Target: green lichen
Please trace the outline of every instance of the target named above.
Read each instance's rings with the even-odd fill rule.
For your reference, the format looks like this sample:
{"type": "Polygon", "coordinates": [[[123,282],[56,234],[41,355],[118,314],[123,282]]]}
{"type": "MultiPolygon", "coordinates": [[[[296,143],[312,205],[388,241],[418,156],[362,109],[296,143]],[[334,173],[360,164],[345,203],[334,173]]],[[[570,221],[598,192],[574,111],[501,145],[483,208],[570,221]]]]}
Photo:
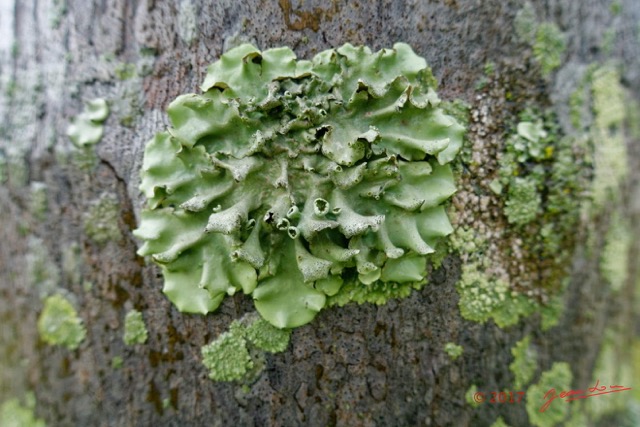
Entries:
{"type": "Polygon", "coordinates": [[[592,195],[593,201],[596,208],[601,207],[616,199],[621,185],[628,174],[627,151],[625,143],[623,123],[626,117],[626,107],[624,90],[620,83],[620,76],[616,69],[606,66],[593,71],[592,82],[593,111],[595,116],[592,131],[592,139],[598,142],[594,144],[594,171],[592,195]]]}
{"type": "Polygon", "coordinates": [[[564,421],[569,416],[569,404],[565,401],[561,399],[557,399],[552,402],[544,412],[539,411],[541,407],[547,399],[543,398],[550,389],[555,389],[558,395],[563,391],[567,391],[571,390],[573,376],[569,364],[562,362],[557,362],[552,365],[550,370],[544,372],[537,383],[529,387],[526,393],[526,408],[530,423],[539,427],[553,427],[564,421]]]}
{"type": "Polygon", "coordinates": [[[474,396],[478,391],[477,385],[473,384],[469,387],[469,388],[465,394],[465,399],[468,404],[474,408],[477,408],[483,402],[479,402],[474,399],[474,396]]]}
{"type": "Polygon", "coordinates": [[[120,63],[115,66],[114,71],[115,75],[118,80],[128,80],[133,78],[137,76],[137,69],[136,64],[132,63],[120,63]]]}
{"type": "Polygon", "coordinates": [[[620,0],[615,0],[611,2],[610,7],[610,11],[613,16],[618,16],[622,13],[623,9],[623,8],[622,4],[620,0]]]}
{"type": "Polygon", "coordinates": [[[42,182],[35,182],[35,181],[30,184],[30,191],[29,210],[34,217],[39,221],[43,221],[46,219],[46,215],[48,207],[47,192],[47,185],[42,182]]]}
{"type": "Polygon", "coordinates": [[[457,359],[463,354],[463,347],[454,343],[450,342],[446,343],[444,348],[445,352],[449,355],[451,359],[455,361],[457,359]]]}
{"type": "Polygon", "coordinates": [[[633,388],[631,390],[604,396],[608,399],[591,398],[586,401],[585,408],[591,419],[596,421],[606,415],[621,413],[625,411],[633,401],[634,395],[637,391],[635,385],[640,378],[637,374],[637,367],[633,364],[640,358],[640,354],[633,352],[638,351],[637,340],[630,341],[627,332],[617,328],[610,327],[605,330],[596,365],[594,370],[590,387],[595,386],[598,380],[602,386],[613,384],[633,388]]]}
{"type": "Polygon", "coordinates": [[[495,422],[490,426],[493,427],[509,427],[509,425],[505,423],[505,422],[502,417],[498,417],[495,422]]]}
{"type": "Polygon", "coordinates": [[[40,336],[42,340],[51,345],[58,345],[63,346],[70,350],[77,349],[84,339],[86,335],[86,331],[83,324],[71,302],[59,294],[46,298],[43,310],[40,315],[37,323],[40,336]]]}
{"type": "Polygon", "coordinates": [[[531,179],[523,178],[514,178],[509,185],[508,197],[504,211],[510,224],[520,225],[527,224],[537,216],[540,210],[541,198],[536,186],[536,182],[531,179]]]}
{"type": "Polygon", "coordinates": [[[478,322],[485,322],[492,318],[497,325],[502,328],[516,324],[521,317],[526,317],[534,313],[538,307],[535,302],[531,300],[524,295],[511,291],[508,283],[499,278],[486,274],[483,267],[476,263],[467,263],[462,266],[462,276],[456,287],[460,297],[459,306],[461,314],[465,319],[478,322]]]}
{"type": "Polygon", "coordinates": [[[514,359],[509,368],[514,376],[514,389],[519,391],[532,380],[534,374],[537,368],[537,354],[531,346],[531,340],[530,336],[527,336],[521,340],[511,349],[511,353],[514,359]]]}
{"type": "Polygon", "coordinates": [[[192,4],[191,0],[181,0],[178,12],[178,33],[181,39],[189,46],[197,37],[197,15],[195,6],[192,4]]]}
{"type": "Polygon", "coordinates": [[[492,280],[486,275],[481,272],[477,264],[472,263],[463,265],[461,280],[457,283],[457,288],[460,295],[459,305],[461,314],[465,319],[479,322],[483,322],[489,319],[494,311],[505,302],[509,288],[508,283],[501,280],[492,280]]]}
{"type": "Polygon", "coordinates": [[[40,295],[45,295],[54,291],[59,284],[60,280],[60,271],[43,240],[32,235],[28,237],[27,244],[28,251],[25,259],[28,279],[30,285],[38,289],[40,295]]]}
{"type": "Polygon", "coordinates": [[[125,317],[124,331],[123,340],[126,345],[144,344],[148,338],[148,333],[141,313],[136,310],[130,310],[125,317]]]}
{"type": "Polygon", "coordinates": [[[285,351],[289,344],[291,332],[289,329],[280,329],[275,327],[264,319],[260,318],[249,324],[246,329],[246,336],[247,340],[260,349],[272,353],[277,353],[285,351]]]}
{"type": "Polygon", "coordinates": [[[118,221],[120,214],[120,205],[117,198],[112,195],[103,193],[98,200],[91,204],[83,219],[84,225],[84,229],[87,235],[97,243],[103,244],[109,241],[117,241],[121,239],[122,235],[119,228],[118,221]]]}
{"type": "Polygon", "coordinates": [[[244,333],[239,333],[232,328],[231,330],[222,334],[214,341],[207,345],[203,346],[201,350],[203,363],[209,372],[209,378],[215,381],[232,381],[242,379],[253,367],[253,361],[250,356],[246,341],[244,337],[244,333]]]}
{"type": "Polygon", "coordinates": [[[17,398],[13,398],[3,402],[0,406],[0,426],[5,427],[45,427],[46,425],[45,421],[37,417],[34,412],[36,403],[35,397],[32,392],[25,395],[24,404],[17,398]]]}
{"type": "Polygon", "coordinates": [[[514,22],[514,28],[517,35],[520,40],[531,45],[535,40],[537,25],[538,27],[536,13],[531,2],[526,2],[516,15],[514,22]]]}
{"type": "Polygon", "coordinates": [[[566,47],[566,43],[564,35],[560,29],[553,23],[544,22],[537,27],[535,41],[533,45],[533,52],[535,57],[540,64],[543,76],[547,76],[562,64],[562,57],[566,47]]]}
{"type": "Polygon", "coordinates": [[[288,47],[261,52],[247,43],[231,50],[210,66],[200,94],[181,95],[167,109],[173,126],[150,141],[145,149],[141,188],[148,200],[135,235],[145,241],[138,254],[149,255],[161,266],[165,281],[164,292],[181,311],[203,313],[214,311],[225,296],[241,291],[252,296],[259,314],[276,327],[291,328],[310,322],[330,299],[380,300],[424,284],[427,255],[434,253],[438,240],[452,231],[442,203],[456,191],[449,164],[461,147],[464,128],[439,108],[434,79],[423,58],[416,56],[408,45],[400,43],[372,54],[368,48],[348,45],[319,53],[310,61],[298,60],[288,47]]]}
{"type": "Polygon", "coordinates": [[[71,242],[73,243],[63,245],[62,250],[62,266],[63,280],[72,285],[79,284],[81,283],[82,273],[82,259],[81,248],[77,242],[71,242]]]}
{"type": "Polygon", "coordinates": [[[53,5],[52,3],[51,8],[50,23],[52,28],[57,29],[59,26],[63,18],[67,12],[67,0],[53,0],[53,5]]]}
{"type": "Polygon", "coordinates": [[[613,27],[606,30],[603,34],[601,45],[601,48],[604,55],[610,55],[614,47],[617,35],[617,28],[613,27]]]}
{"type": "Polygon", "coordinates": [[[114,356],[111,360],[111,365],[112,369],[117,370],[122,368],[123,364],[123,358],[120,356],[114,356]]]}
{"type": "Polygon", "coordinates": [[[67,134],[73,143],[78,147],[83,147],[96,144],[102,138],[103,132],[103,123],[109,115],[109,108],[105,99],[97,98],[86,103],[84,111],[73,119],[67,130],[67,134]]]}
{"type": "Polygon", "coordinates": [[[203,362],[210,373],[210,378],[216,381],[251,381],[257,377],[266,365],[264,353],[277,353],[287,350],[291,333],[290,329],[281,329],[277,328],[256,314],[252,313],[246,315],[242,318],[231,323],[228,331],[222,334],[215,340],[202,348],[203,362]]]}
{"type": "Polygon", "coordinates": [[[614,291],[621,290],[626,281],[628,275],[630,250],[633,237],[629,226],[624,219],[617,211],[612,216],[607,234],[605,240],[605,245],[602,252],[600,260],[600,269],[603,276],[611,286],[614,291]]]}

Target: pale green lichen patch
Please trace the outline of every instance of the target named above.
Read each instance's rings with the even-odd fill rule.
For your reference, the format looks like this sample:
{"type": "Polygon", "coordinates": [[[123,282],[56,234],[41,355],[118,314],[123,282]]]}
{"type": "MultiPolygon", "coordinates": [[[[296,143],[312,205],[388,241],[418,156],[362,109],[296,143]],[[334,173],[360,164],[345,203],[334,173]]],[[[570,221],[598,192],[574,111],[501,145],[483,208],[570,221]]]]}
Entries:
{"type": "Polygon", "coordinates": [[[456,287],[460,296],[459,305],[461,314],[465,319],[478,322],[485,322],[491,318],[501,328],[516,324],[520,318],[531,315],[539,308],[536,303],[525,295],[511,291],[508,283],[498,276],[485,273],[483,267],[476,263],[469,263],[462,266],[462,276],[456,287]]]}
{"type": "Polygon", "coordinates": [[[298,60],[288,47],[261,51],[248,44],[235,47],[210,66],[200,94],[181,95],[167,109],[173,126],[150,141],[145,150],[141,187],[147,198],[147,208],[142,212],[140,226],[133,234],[145,241],[138,254],[149,255],[161,266],[165,281],[164,292],[182,311],[204,313],[216,310],[224,297],[239,291],[251,295],[260,314],[278,329],[296,327],[311,321],[330,299],[339,304],[352,300],[382,302],[425,284],[427,258],[436,251],[438,240],[453,231],[442,204],[456,191],[449,163],[460,149],[464,128],[441,108],[435,89],[435,80],[424,59],[417,56],[408,45],[401,43],[373,54],[368,48],[348,45],[319,53],[310,61],[298,60]]]}
{"type": "Polygon", "coordinates": [[[600,269],[603,276],[611,286],[614,291],[620,291],[628,278],[630,252],[633,236],[630,231],[631,227],[626,222],[619,212],[614,212],[611,218],[609,228],[605,240],[605,245],[602,251],[600,262],[600,269]]]}
{"type": "Polygon", "coordinates": [[[275,353],[284,351],[288,346],[291,333],[290,329],[278,329],[254,313],[243,316],[240,320],[232,322],[228,331],[222,334],[215,340],[202,348],[203,362],[209,371],[209,377],[215,381],[231,381],[240,380],[249,381],[257,376],[265,367],[264,352],[275,353]]]}
{"type": "Polygon", "coordinates": [[[196,39],[198,27],[197,26],[197,17],[196,8],[192,1],[193,0],[181,0],[178,10],[178,18],[177,23],[179,36],[188,46],[196,39]]]}
{"type": "Polygon", "coordinates": [[[111,360],[111,365],[112,369],[117,370],[122,368],[123,364],[123,358],[120,356],[114,356],[111,360]]]}
{"type": "Polygon", "coordinates": [[[42,182],[35,182],[35,181],[30,184],[30,192],[29,209],[33,217],[39,221],[43,221],[45,220],[48,207],[47,192],[47,185],[42,182]]]}
{"type": "Polygon", "coordinates": [[[204,365],[208,369],[210,378],[215,381],[230,381],[242,379],[253,367],[253,362],[249,354],[246,341],[242,333],[238,333],[232,329],[222,334],[214,341],[209,344],[204,346],[201,351],[204,365]]]}
{"type": "Polygon", "coordinates": [[[96,144],[102,138],[103,132],[103,123],[109,115],[109,108],[106,101],[100,98],[96,98],[86,103],[84,111],[73,119],[67,130],[67,134],[73,143],[78,147],[83,147],[96,144]]]}
{"type": "Polygon", "coordinates": [[[562,291],[573,251],[582,205],[587,198],[590,171],[586,159],[584,142],[560,136],[557,122],[553,114],[527,109],[520,114],[501,144],[497,142],[486,143],[480,117],[470,127],[475,130],[471,152],[460,155],[466,170],[473,174],[485,174],[476,181],[462,181],[462,189],[454,198],[455,214],[455,230],[449,247],[459,254],[463,262],[461,279],[457,285],[461,313],[466,319],[482,322],[492,319],[501,327],[516,324],[520,318],[540,312],[545,330],[558,322],[563,305],[562,291]],[[487,151],[490,146],[495,146],[497,155],[487,151]],[[476,206],[474,214],[468,212],[470,206],[476,206]],[[482,153],[483,158],[476,154],[476,149],[482,153]],[[487,174],[491,169],[498,173],[487,174]]]}
{"type": "Polygon", "coordinates": [[[532,46],[535,59],[540,65],[541,72],[543,76],[548,76],[562,64],[563,56],[566,46],[565,36],[555,23],[549,22],[545,22],[539,23],[534,8],[530,2],[526,2],[522,8],[516,15],[514,22],[514,28],[517,35],[521,41],[532,46]]]}
{"type": "Polygon", "coordinates": [[[28,251],[25,259],[27,271],[27,275],[30,285],[38,289],[40,295],[45,295],[54,291],[59,284],[60,280],[60,271],[43,240],[32,235],[28,237],[27,244],[28,251]]]}
{"type": "Polygon", "coordinates": [[[463,354],[463,350],[464,350],[462,346],[451,342],[447,343],[446,343],[444,347],[444,351],[448,354],[451,359],[455,361],[457,359],[463,354]]]}
{"type": "Polygon", "coordinates": [[[142,313],[136,310],[130,310],[125,317],[123,340],[126,345],[144,344],[148,338],[148,332],[142,316],[142,313]]]}
{"type": "Polygon", "coordinates": [[[493,427],[509,427],[509,425],[504,421],[502,417],[498,417],[495,422],[490,426],[493,427]]]}
{"type": "Polygon", "coordinates": [[[246,336],[247,340],[260,349],[272,353],[276,353],[285,351],[289,344],[291,331],[287,329],[280,329],[275,327],[268,322],[261,318],[259,318],[248,325],[246,329],[246,336]]]}
{"type": "Polygon", "coordinates": [[[560,29],[553,23],[549,23],[545,22],[540,24],[536,31],[535,41],[533,45],[534,56],[541,65],[542,74],[546,76],[548,75],[562,64],[562,57],[566,48],[566,43],[564,35],[560,29]]]}
{"type": "Polygon", "coordinates": [[[3,402],[0,406],[0,426],[5,427],[45,427],[46,425],[45,421],[37,417],[34,412],[35,410],[36,400],[33,393],[28,393],[25,397],[23,404],[18,398],[13,398],[3,402]]]}
{"type": "Polygon", "coordinates": [[[594,142],[594,173],[592,194],[595,207],[601,207],[610,202],[619,191],[620,186],[628,174],[627,153],[623,123],[626,117],[626,107],[624,90],[620,83],[620,76],[616,69],[609,67],[602,67],[593,72],[592,85],[593,109],[595,117],[592,129],[592,138],[594,142]]]}
{"type": "Polygon", "coordinates": [[[521,41],[531,44],[534,42],[537,28],[537,20],[536,13],[531,3],[527,1],[517,13],[514,22],[514,28],[517,35],[521,41]]]}
{"type": "Polygon", "coordinates": [[[509,187],[508,198],[505,204],[505,213],[510,224],[522,225],[531,222],[538,214],[540,210],[541,200],[535,181],[525,178],[516,178],[511,181],[509,187]]]}
{"type": "Polygon", "coordinates": [[[634,399],[634,395],[637,391],[635,385],[640,378],[637,374],[637,366],[634,366],[634,362],[640,359],[639,349],[637,342],[629,341],[627,333],[623,328],[610,328],[605,330],[603,339],[590,386],[594,386],[599,381],[599,386],[613,384],[631,388],[632,390],[617,393],[607,396],[612,398],[607,400],[587,399],[585,408],[591,419],[596,421],[607,414],[622,412],[629,408],[634,399]],[[629,343],[623,346],[619,343],[629,343]]]}
{"type": "Polygon", "coordinates": [[[478,391],[477,385],[473,384],[469,387],[469,388],[465,394],[465,399],[468,404],[474,408],[480,406],[481,402],[476,400],[474,397],[478,391]]]}
{"type": "Polygon", "coordinates": [[[58,294],[46,298],[43,310],[40,315],[37,323],[40,336],[47,344],[63,346],[70,350],[76,350],[84,339],[86,335],[86,330],[77,312],[69,300],[58,294]]]}
{"type": "Polygon", "coordinates": [[[573,376],[569,364],[562,362],[555,362],[550,370],[543,372],[539,381],[527,389],[526,396],[526,408],[530,423],[539,427],[553,427],[566,420],[569,414],[569,403],[562,399],[558,399],[552,402],[544,412],[540,412],[540,408],[547,401],[544,397],[549,390],[555,389],[558,396],[563,391],[567,391],[571,390],[573,376]]]}
{"type": "Polygon", "coordinates": [[[83,219],[84,225],[84,229],[87,235],[96,242],[101,244],[110,241],[117,241],[121,239],[122,235],[119,228],[118,221],[120,214],[120,205],[116,197],[113,195],[103,193],[98,200],[91,204],[83,219]]]}
{"type": "Polygon", "coordinates": [[[532,380],[537,368],[537,352],[532,348],[530,336],[527,336],[521,340],[510,350],[513,357],[513,361],[509,366],[510,371],[514,374],[514,388],[519,391],[532,380]]]}

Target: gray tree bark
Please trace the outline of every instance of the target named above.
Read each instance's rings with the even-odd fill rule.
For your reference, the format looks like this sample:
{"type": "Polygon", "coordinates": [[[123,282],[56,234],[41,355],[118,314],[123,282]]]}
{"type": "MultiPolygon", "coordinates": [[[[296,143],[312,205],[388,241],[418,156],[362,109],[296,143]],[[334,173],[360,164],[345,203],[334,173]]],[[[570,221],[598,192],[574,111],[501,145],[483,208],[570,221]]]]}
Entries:
{"type": "MultiPolygon", "coordinates": [[[[207,316],[180,314],[162,293],[160,271],[136,255],[137,243],[131,235],[144,201],[137,187],[144,143],[166,125],[165,106],[179,94],[197,91],[207,66],[233,45],[247,40],[262,48],[290,45],[301,59],[346,42],[369,45],[374,51],[404,40],[428,61],[440,85],[438,92],[443,100],[461,99],[488,117],[489,125],[471,126],[469,138],[501,138],[510,119],[529,102],[553,107],[565,83],[578,79],[565,71],[612,59],[622,64],[623,85],[636,100],[640,94],[640,5],[633,0],[620,1],[621,14],[613,13],[609,0],[541,0],[533,3],[538,20],[556,23],[568,40],[560,71],[544,79],[529,47],[515,36],[514,20],[524,3],[504,0],[378,1],[342,1],[118,0],[4,0],[0,5],[1,128],[0,143],[4,172],[0,201],[0,401],[34,391],[37,415],[52,425],[136,426],[141,425],[188,425],[489,426],[500,416],[511,426],[530,426],[524,404],[470,406],[464,396],[473,383],[482,391],[508,390],[513,381],[511,347],[530,333],[540,359],[535,379],[557,360],[571,364],[574,388],[589,387],[606,329],[619,325],[621,360],[630,358],[625,346],[640,336],[640,320],[633,304],[638,269],[632,264],[622,293],[603,285],[598,263],[603,241],[596,242],[593,253],[579,235],[562,317],[557,327],[542,332],[539,316],[528,317],[508,329],[462,319],[455,285],[461,274],[461,259],[452,253],[423,290],[381,306],[355,304],[323,310],[312,323],[295,330],[286,352],[267,356],[267,367],[248,389],[236,383],[212,383],[201,361],[200,348],[227,329],[231,321],[254,309],[251,300],[241,295],[226,299],[218,311],[207,316]],[[77,351],[44,344],[36,328],[44,294],[62,292],[75,303],[88,335],[77,351]],[[81,112],[83,101],[105,97],[112,107],[92,164],[91,155],[74,148],[65,133],[70,119],[81,112]],[[115,236],[101,243],[89,237],[85,225],[94,206],[106,197],[118,201],[115,236]],[[143,312],[150,336],[146,344],[129,348],[122,341],[123,318],[132,307],[143,312]],[[477,85],[489,61],[496,63],[502,86],[519,95],[511,98],[477,85]],[[447,342],[462,344],[465,353],[454,362],[443,349],[447,342]],[[604,37],[614,27],[614,44],[603,50],[604,37]],[[44,188],[45,209],[38,206],[38,189],[44,188]],[[112,361],[122,357],[122,368],[113,368],[112,361]]],[[[639,235],[640,141],[628,137],[630,176],[622,190],[622,215],[631,221],[630,233],[639,235]]],[[[595,230],[605,230],[614,207],[592,220],[595,230]]],[[[631,259],[638,258],[638,243],[632,242],[631,259]]]]}

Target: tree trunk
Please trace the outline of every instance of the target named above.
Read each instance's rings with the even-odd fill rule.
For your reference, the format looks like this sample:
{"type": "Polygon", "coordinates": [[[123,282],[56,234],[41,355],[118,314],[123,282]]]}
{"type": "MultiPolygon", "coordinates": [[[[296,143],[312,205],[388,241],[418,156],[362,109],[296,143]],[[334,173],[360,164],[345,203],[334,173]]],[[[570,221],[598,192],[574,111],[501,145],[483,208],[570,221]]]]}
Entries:
{"type": "MultiPolygon", "coordinates": [[[[640,225],[638,103],[640,92],[640,6],[634,0],[543,0],[527,3],[498,0],[389,1],[304,1],[118,0],[108,1],[44,0],[5,1],[0,4],[0,118],[0,295],[0,403],[16,397],[25,406],[25,394],[35,394],[34,412],[49,425],[190,425],[489,426],[501,417],[508,426],[555,425],[555,418],[543,424],[528,413],[524,402],[469,404],[468,395],[474,385],[479,392],[522,391],[539,407],[546,400],[529,387],[560,361],[571,367],[573,390],[616,381],[622,386],[639,387],[640,324],[638,268],[630,261],[617,271],[619,286],[611,283],[607,254],[617,240],[629,242],[618,255],[626,260],[638,259],[640,225]],[[136,255],[139,242],[132,236],[145,200],[138,189],[145,142],[166,126],[166,106],[180,94],[198,91],[208,65],[228,49],[246,40],[263,49],[289,45],[301,59],[348,42],[380,50],[402,40],[427,60],[439,84],[438,94],[444,101],[462,100],[470,107],[465,150],[457,172],[459,190],[449,210],[455,227],[466,227],[478,236],[492,231],[513,292],[528,292],[542,308],[501,329],[493,320],[478,322],[463,318],[459,305],[465,263],[479,254],[454,247],[422,289],[383,305],[353,304],[325,309],[309,324],[294,330],[287,351],[267,355],[264,370],[250,382],[215,382],[209,379],[199,349],[227,330],[230,323],[255,309],[249,296],[229,296],[217,311],[205,316],[180,313],[163,294],[160,269],[136,255]],[[613,70],[624,97],[625,121],[606,131],[623,137],[622,163],[631,171],[606,189],[605,203],[588,202],[562,245],[567,281],[562,289],[563,268],[529,250],[522,259],[515,256],[516,239],[540,232],[545,221],[566,221],[564,216],[539,216],[528,228],[513,227],[505,213],[505,196],[486,190],[522,111],[528,107],[552,113],[558,137],[587,138],[587,193],[598,176],[597,119],[604,114],[594,99],[574,107],[582,82],[587,99],[597,96],[590,85],[601,70],[613,70]],[[78,349],[46,344],[36,326],[46,298],[59,293],[72,303],[87,330],[78,349]],[[101,140],[94,146],[76,148],[67,137],[67,126],[83,109],[83,102],[105,98],[111,107],[101,140]],[[536,356],[534,376],[515,389],[512,348],[527,335],[536,356]],[[127,345],[122,341],[125,314],[134,308],[142,312],[149,336],[145,344],[127,345]],[[544,51],[542,24],[557,27],[565,44],[554,67],[552,51],[544,51]],[[564,308],[556,326],[542,330],[543,311],[556,297],[564,308]],[[445,349],[447,343],[462,345],[463,354],[455,359],[445,349]],[[622,233],[609,238],[615,220],[621,223],[622,233]],[[499,212],[485,221],[484,212],[499,212]]],[[[628,392],[590,398],[602,405],[592,410],[578,402],[552,402],[553,406],[570,406],[565,419],[595,425],[633,425],[628,417],[639,417],[639,395],[628,392]]],[[[544,202],[552,189],[538,188],[544,202]]]]}

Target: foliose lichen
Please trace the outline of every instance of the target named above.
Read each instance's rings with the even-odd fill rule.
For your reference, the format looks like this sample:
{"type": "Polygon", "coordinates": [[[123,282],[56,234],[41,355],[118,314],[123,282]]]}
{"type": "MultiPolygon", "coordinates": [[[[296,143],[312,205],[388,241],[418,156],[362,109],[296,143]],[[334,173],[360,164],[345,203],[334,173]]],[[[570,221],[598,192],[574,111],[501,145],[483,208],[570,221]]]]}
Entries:
{"type": "Polygon", "coordinates": [[[37,323],[39,333],[42,340],[49,344],[63,346],[70,350],[76,350],[84,339],[86,335],[86,330],[77,312],[69,300],[59,294],[47,298],[37,323]]]}
{"type": "Polygon", "coordinates": [[[128,312],[125,317],[123,340],[126,345],[144,344],[147,340],[148,334],[142,315],[142,313],[134,309],[128,312]]]}
{"type": "Polygon", "coordinates": [[[531,381],[537,368],[537,354],[531,346],[531,340],[530,336],[526,336],[521,340],[510,350],[514,360],[509,366],[510,371],[513,373],[515,379],[513,385],[515,390],[520,390],[531,381]]]}
{"type": "Polygon", "coordinates": [[[565,362],[557,362],[552,365],[550,370],[543,372],[539,381],[535,384],[530,386],[526,392],[526,408],[530,423],[539,427],[552,427],[557,425],[567,419],[569,412],[569,406],[566,401],[559,399],[552,402],[544,412],[540,412],[540,407],[547,401],[544,397],[547,392],[551,389],[555,389],[558,395],[563,391],[571,390],[573,377],[569,364],[565,362]]]}
{"type": "Polygon", "coordinates": [[[3,427],[45,427],[46,425],[44,420],[37,417],[34,413],[36,402],[35,396],[31,393],[27,393],[24,399],[24,405],[19,399],[15,398],[10,399],[4,402],[0,406],[0,425],[3,427]]]}
{"type": "Polygon", "coordinates": [[[425,62],[405,44],[400,43],[372,54],[368,48],[349,45],[319,53],[310,61],[298,60],[288,47],[261,51],[247,43],[231,50],[210,66],[200,94],[180,95],[167,109],[173,127],[158,134],[145,146],[141,188],[147,198],[147,208],[142,212],[139,228],[133,233],[145,242],[137,253],[151,256],[161,267],[165,279],[164,292],[181,311],[205,313],[215,310],[225,296],[241,291],[252,296],[258,311],[269,323],[283,329],[307,324],[327,303],[327,297],[339,297],[343,289],[352,296],[354,287],[375,287],[382,294],[395,287],[424,282],[427,256],[435,252],[437,240],[453,231],[442,204],[456,190],[449,164],[461,147],[464,128],[440,109],[435,80],[425,62]]]}
{"type": "Polygon", "coordinates": [[[460,345],[454,344],[456,343],[448,342],[450,343],[446,343],[444,349],[446,353],[450,356],[452,360],[455,360],[460,357],[463,353],[464,348],[460,345]]]}
{"type": "Polygon", "coordinates": [[[73,143],[78,147],[82,147],[96,144],[102,138],[103,132],[103,123],[109,115],[109,108],[106,101],[100,98],[96,98],[86,103],[84,111],[73,119],[67,130],[67,134],[73,143]]]}

